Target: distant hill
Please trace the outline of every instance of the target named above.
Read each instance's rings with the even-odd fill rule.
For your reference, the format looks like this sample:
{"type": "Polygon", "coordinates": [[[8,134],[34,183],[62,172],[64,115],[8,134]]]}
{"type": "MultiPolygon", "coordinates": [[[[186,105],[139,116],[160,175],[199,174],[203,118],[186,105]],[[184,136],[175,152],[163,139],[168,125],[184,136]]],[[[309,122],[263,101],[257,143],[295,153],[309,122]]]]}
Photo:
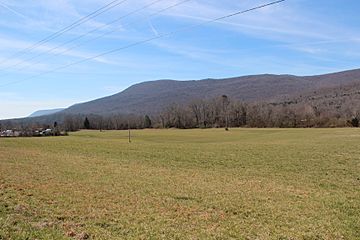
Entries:
{"type": "Polygon", "coordinates": [[[173,103],[183,104],[198,99],[214,98],[223,95],[227,95],[231,99],[238,100],[250,103],[253,102],[310,101],[314,101],[318,98],[329,99],[329,105],[334,101],[338,104],[349,94],[354,94],[360,91],[360,69],[322,75],[312,76],[274,75],[267,74],[222,79],[211,79],[186,81],[162,80],[146,82],[134,85],[123,91],[117,94],[88,102],[74,105],[62,111],[52,112],[39,112],[42,116],[31,114],[32,117],[37,116],[30,121],[48,122],[56,120],[61,121],[65,115],[78,114],[95,114],[99,115],[122,114],[152,115],[161,111],[166,107],[173,103]],[[334,98],[327,98],[332,95],[334,98]],[[337,102],[335,98],[339,98],[337,102]]]}
{"type": "Polygon", "coordinates": [[[147,82],[134,85],[120,93],[107,97],[84,103],[75,105],[63,111],[63,113],[70,114],[99,114],[99,115],[120,113],[129,114],[153,114],[159,112],[165,107],[172,103],[185,103],[195,99],[211,98],[227,94],[230,98],[246,102],[265,101],[269,101],[280,98],[296,96],[300,93],[306,94],[323,89],[337,88],[356,83],[360,83],[360,69],[348,71],[323,75],[302,77],[289,75],[259,75],[222,79],[210,79],[194,81],[185,81],[163,80],[147,82]]]}
{"type": "Polygon", "coordinates": [[[57,113],[63,110],[64,110],[64,108],[60,108],[58,109],[42,110],[37,111],[28,116],[29,117],[37,117],[49,115],[57,113]]]}

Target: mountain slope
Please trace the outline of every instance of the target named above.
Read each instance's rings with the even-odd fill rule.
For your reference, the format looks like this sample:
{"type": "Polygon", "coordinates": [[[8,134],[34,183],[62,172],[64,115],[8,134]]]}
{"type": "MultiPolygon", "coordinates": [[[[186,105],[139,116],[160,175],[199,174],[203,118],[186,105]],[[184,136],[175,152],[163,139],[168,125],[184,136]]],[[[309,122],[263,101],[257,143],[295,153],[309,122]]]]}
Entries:
{"type": "Polygon", "coordinates": [[[85,115],[95,114],[104,116],[114,114],[123,114],[150,115],[158,113],[171,104],[175,103],[180,104],[184,104],[194,100],[218,97],[222,95],[228,95],[230,99],[243,101],[248,103],[255,102],[267,102],[277,104],[282,104],[282,102],[317,102],[316,99],[322,99],[321,102],[330,105],[335,103],[339,105],[343,102],[352,103],[352,99],[358,99],[360,91],[360,69],[350,71],[314,76],[272,75],[267,74],[224,79],[210,79],[194,81],[185,81],[163,80],[140,83],[132,86],[120,93],[110,96],[88,102],[74,105],[67,109],[48,115],[8,121],[0,121],[14,124],[23,123],[42,123],[51,124],[55,121],[63,122],[65,115],[76,115],[80,114],[85,115]]]}
{"type": "Polygon", "coordinates": [[[60,108],[58,109],[42,110],[37,111],[28,116],[29,117],[37,117],[49,115],[57,113],[63,110],[64,110],[64,108],[60,108]]]}
{"type": "Polygon", "coordinates": [[[123,113],[124,114],[153,114],[160,111],[165,107],[172,103],[185,103],[195,99],[211,98],[227,94],[230,98],[247,102],[262,101],[267,101],[285,97],[289,97],[294,96],[300,93],[304,94],[326,88],[334,88],[353,84],[360,81],[360,69],[348,71],[323,75],[302,77],[289,75],[258,75],[224,79],[210,79],[195,81],[184,81],[162,80],[142,83],[134,85],[122,92],[114,95],[89,102],[75,105],[62,112],[66,114],[100,114],[98,115],[123,113]]]}

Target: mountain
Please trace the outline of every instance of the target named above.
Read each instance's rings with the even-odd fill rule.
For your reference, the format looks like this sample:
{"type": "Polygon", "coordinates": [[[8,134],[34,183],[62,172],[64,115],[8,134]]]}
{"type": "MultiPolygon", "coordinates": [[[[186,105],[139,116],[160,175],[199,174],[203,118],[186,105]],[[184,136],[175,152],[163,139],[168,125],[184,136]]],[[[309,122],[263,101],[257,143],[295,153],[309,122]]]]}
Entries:
{"type": "Polygon", "coordinates": [[[227,95],[232,99],[240,100],[245,102],[268,101],[295,96],[301,93],[306,94],[324,89],[331,89],[353,84],[360,83],[360,69],[317,76],[307,76],[303,77],[290,75],[269,75],[271,74],[248,76],[224,79],[210,79],[194,81],[185,81],[163,80],[147,82],[134,85],[120,93],[107,97],[84,103],[75,105],[63,111],[66,114],[100,114],[98,115],[123,113],[124,114],[153,114],[160,111],[169,104],[176,103],[182,104],[197,99],[211,98],[223,95],[227,95]]]}
{"type": "Polygon", "coordinates": [[[346,97],[350,94],[357,94],[360,90],[360,69],[322,75],[310,76],[276,75],[267,74],[221,79],[211,79],[186,81],[162,80],[146,82],[134,85],[123,91],[117,94],[88,102],[74,105],[57,113],[33,118],[30,118],[32,122],[36,121],[40,122],[61,121],[65,115],[80,114],[88,115],[93,114],[101,115],[122,114],[152,115],[161,111],[166,107],[173,103],[184,104],[194,100],[218,97],[222,95],[226,95],[231,99],[238,100],[249,103],[254,102],[262,102],[281,103],[283,101],[312,101],[317,98],[327,99],[331,105],[334,99],[326,97],[333,96],[339,99],[340,104],[345,96],[349,103],[353,97],[346,97]]]}
{"type": "Polygon", "coordinates": [[[37,117],[49,115],[57,113],[63,110],[64,110],[64,108],[60,108],[58,109],[42,110],[37,111],[28,116],[28,117],[32,118],[30,117],[37,117]]]}

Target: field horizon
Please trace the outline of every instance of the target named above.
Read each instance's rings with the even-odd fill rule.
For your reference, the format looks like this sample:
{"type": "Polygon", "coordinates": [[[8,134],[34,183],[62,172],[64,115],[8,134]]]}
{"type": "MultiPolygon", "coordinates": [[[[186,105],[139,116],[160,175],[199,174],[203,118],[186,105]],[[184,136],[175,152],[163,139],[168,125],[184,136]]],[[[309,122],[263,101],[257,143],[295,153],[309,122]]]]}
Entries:
{"type": "Polygon", "coordinates": [[[0,227],[0,239],[269,239],[284,240],[357,239],[360,235],[360,152],[358,146],[360,138],[360,129],[353,128],[329,129],[254,129],[241,128],[228,131],[221,129],[195,129],[189,130],[165,129],[131,130],[132,144],[128,143],[128,131],[79,131],[64,137],[34,138],[0,138],[0,227]]]}

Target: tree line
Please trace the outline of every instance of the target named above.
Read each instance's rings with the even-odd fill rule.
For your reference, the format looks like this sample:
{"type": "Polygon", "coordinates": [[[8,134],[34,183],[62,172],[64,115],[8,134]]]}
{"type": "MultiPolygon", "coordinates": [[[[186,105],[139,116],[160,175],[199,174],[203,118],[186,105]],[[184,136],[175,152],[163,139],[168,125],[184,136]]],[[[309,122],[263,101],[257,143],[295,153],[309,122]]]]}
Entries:
{"type": "MultiPolygon", "coordinates": [[[[57,120],[59,129],[63,131],[76,131],[80,129],[115,130],[154,128],[177,128],[181,129],[202,128],[230,128],[239,127],[262,128],[303,128],[326,127],[359,127],[360,112],[356,109],[360,109],[360,101],[335,105],[330,102],[308,101],[295,101],[246,103],[231,99],[225,95],[215,98],[194,100],[186,104],[179,104],[175,103],[171,104],[160,112],[156,114],[148,115],[122,115],[122,114],[102,116],[90,114],[91,115],[67,115],[62,117],[62,120],[57,120]]],[[[0,129],[23,129],[50,128],[54,123],[49,123],[45,124],[36,122],[15,124],[13,121],[0,123],[0,129]]]]}
{"type": "Polygon", "coordinates": [[[229,128],[240,127],[263,128],[303,128],[326,127],[359,127],[360,112],[357,112],[357,106],[350,110],[349,107],[337,108],[339,107],[330,108],[325,104],[312,104],[309,102],[282,102],[272,103],[266,102],[250,103],[246,103],[239,101],[231,100],[228,96],[224,95],[217,98],[196,100],[192,101],[187,104],[171,104],[162,111],[157,114],[141,116],[137,115],[121,115],[99,116],[95,115],[83,116],[66,116],[64,122],[65,129],[69,131],[81,129],[115,130],[153,128],[177,128],[181,129],[202,128],[229,128]]]}

